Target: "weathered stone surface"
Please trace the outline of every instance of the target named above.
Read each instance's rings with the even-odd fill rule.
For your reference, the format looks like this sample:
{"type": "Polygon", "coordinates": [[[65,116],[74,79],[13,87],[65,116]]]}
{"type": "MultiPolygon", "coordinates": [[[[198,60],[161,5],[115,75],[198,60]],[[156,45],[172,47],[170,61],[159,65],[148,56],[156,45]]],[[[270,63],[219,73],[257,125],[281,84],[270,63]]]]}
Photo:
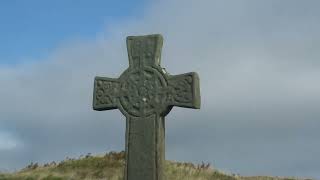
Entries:
{"type": "Polygon", "coordinates": [[[165,145],[165,115],[169,113],[173,106],[176,106],[199,109],[200,107],[200,96],[199,79],[198,74],[194,72],[178,75],[168,75],[160,65],[161,55],[163,40],[162,35],[148,35],[144,36],[131,36],[127,37],[127,46],[129,61],[129,68],[123,72],[118,79],[102,77],[96,77],[94,82],[93,109],[98,111],[114,109],[118,108],[126,117],[126,157],[125,180],[163,180],[163,173],[165,145]]]}

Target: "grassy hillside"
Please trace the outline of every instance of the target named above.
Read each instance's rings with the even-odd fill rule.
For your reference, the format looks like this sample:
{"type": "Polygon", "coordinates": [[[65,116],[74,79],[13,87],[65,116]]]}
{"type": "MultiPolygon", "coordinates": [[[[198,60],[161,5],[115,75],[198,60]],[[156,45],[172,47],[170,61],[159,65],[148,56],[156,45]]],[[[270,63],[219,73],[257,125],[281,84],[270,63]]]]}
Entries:
{"type": "MultiPolygon", "coordinates": [[[[54,162],[42,165],[38,165],[37,163],[32,163],[20,171],[10,174],[0,174],[0,180],[83,180],[123,180],[124,158],[124,152],[117,153],[115,152],[110,152],[103,156],[92,156],[89,154],[78,159],[72,159],[68,158],[62,162],[56,163],[54,162]]],[[[203,164],[195,165],[191,163],[185,163],[169,161],[166,161],[165,174],[166,180],[294,180],[294,178],[261,177],[243,177],[235,175],[228,175],[211,168],[209,164],[203,164]]]]}

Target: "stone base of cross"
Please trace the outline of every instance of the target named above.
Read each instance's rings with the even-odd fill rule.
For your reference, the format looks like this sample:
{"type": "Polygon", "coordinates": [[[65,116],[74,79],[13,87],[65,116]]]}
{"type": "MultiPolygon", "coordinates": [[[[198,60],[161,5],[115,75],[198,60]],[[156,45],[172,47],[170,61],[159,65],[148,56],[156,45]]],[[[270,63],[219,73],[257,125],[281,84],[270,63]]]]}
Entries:
{"type": "Polygon", "coordinates": [[[123,72],[119,78],[96,77],[94,82],[93,109],[100,111],[114,109],[118,109],[126,116],[126,140],[125,149],[126,155],[125,180],[164,180],[163,174],[165,157],[165,116],[169,113],[173,106],[200,109],[200,96],[199,79],[198,74],[194,72],[178,75],[170,75],[160,66],[161,52],[163,43],[163,39],[161,35],[147,35],[145,36],[131,36],[127,37],[127,46],[129,61],[129,68],[123,72]]]}

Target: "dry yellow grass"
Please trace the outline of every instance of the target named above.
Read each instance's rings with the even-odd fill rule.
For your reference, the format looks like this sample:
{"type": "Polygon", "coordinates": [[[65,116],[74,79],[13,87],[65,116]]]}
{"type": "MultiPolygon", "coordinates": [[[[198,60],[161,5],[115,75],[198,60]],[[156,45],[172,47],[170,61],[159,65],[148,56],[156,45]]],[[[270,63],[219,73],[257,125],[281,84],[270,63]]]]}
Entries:
{"type": "MultiPolygon", "coordinates": [[[[87,156],[77,159],[67,159],[61,162],[42,165],[34,164],[33,163],[18,172],[6,174],[0,174],[0,180],[123,180],[123,171],[125,162],[124,157],[124,152],[110,152],[103,156],[92,156],[88,154],[87,156]]],[[[165,172],[165,179],[168,180],[295,180],[295,178],[262,177],[244,177],[233,175],[229,175],[214,169],[210,168],[209,164],[205,164],[195,165],[191,163],[185,163],[170,161],[166,161],[165,172]]]]}

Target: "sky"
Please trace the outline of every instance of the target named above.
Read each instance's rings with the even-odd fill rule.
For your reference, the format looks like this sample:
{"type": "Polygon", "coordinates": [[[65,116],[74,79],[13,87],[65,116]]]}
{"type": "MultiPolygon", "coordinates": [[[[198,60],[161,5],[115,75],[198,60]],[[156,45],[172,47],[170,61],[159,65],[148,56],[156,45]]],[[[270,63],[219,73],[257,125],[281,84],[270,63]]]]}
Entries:
{"type": "Polygon", "coordinates": [[[125,38],[130,35],[163,34],[164,40],[161,65],[171,74],[178,74],[195,71],[199,73],[202,105],[200,110],[188,109],[175,107],[166,118],[166,159],[194,163],[209,162],[213,167],[225,172],[247,175],[293,176],[320,179],[320,130],[320,60],[319,50],[320,46],[320,2],[316,0],[303,1],[293,0],[201,0],[197,1],[186,0],[114,1],[85,0],[79,1],[42,1],[38,0],[22,1],[0,1],[0,100],[0,171],[18,170],[31,162],[43,163],[62,160],[68,157],[74,158],[86,153],[101,154],[108,152],[124,150],[125,132],[125,117],[117,110],[98,112],[92,110],[93,81],[95,76],[118,77],[128,66],[125,38]]]}
{"type": "Polygon", "coordinates": [[[14,0],[12,1],[5,1],[1,2],[0,10],[0,21],[2,25],[0,31],[2,42],[0,46],[1,51],[1,63],[10,64],[15,64],[32,60],[44,60],[52,50],[62,44],[67,40],[77,39],[75,38],[86,39],[95,38],[97,33],[104,31],[112,26],[113,21],[119,22],[128,18],[133,18],[139,16],[139,10],[143,9],[146,3],[142,0],[136,1],[110,1],[96,0],[92,1],[84,0],[77,0],[79,1],[69,0],[65,1],[61,0],[51,1],[34,0],[28,1],[14,0]]]}

